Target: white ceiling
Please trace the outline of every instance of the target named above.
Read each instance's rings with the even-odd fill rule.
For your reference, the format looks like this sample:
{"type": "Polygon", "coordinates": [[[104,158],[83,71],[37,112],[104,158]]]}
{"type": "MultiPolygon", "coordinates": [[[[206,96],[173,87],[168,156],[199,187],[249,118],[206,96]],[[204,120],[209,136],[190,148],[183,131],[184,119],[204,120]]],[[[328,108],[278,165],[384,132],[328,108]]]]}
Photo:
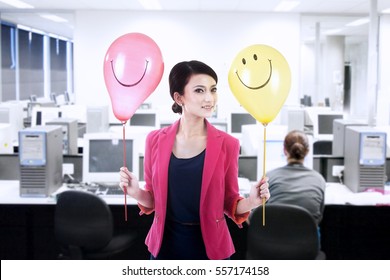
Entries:
{"type": "MultiPolygon", "coordinates": [[[[142,6],[138,0],[23,0],[23,2],[33,5],[34,9],[17,9],[8,5],[0,1],[0,15],[3,20],[24,25],[52,33],[70,38],[73,37],[74,20],[73,17],[74,12],[78,10],[114,10],[145,11],[146,9],[142,6]],[[57,23],[43,19],[39,14],[48,14],[48,13],[57,15],[68,20],[66,23],[57,23]]],[[[290,12],[306,15],[304,25],[308,32],[314,32],[314,22],[321,22],[321,28],[334,29],[341,25],[344,27],[346,23],[352,20],[369,15],[370,7],[370,0],[299,0],[300,4],[290,12]]],[[[274,12],[274,9],[282,0],[147,0],[144,2],[159,2],[162,11],[197,11],[212,12],[216,11],[235,12],[274,12]]],[[[390,0],[377,0],[378,12],[390,8],[390,0]]],[[[346,35],[363,34],[368,31],[368,26],[361,28],[347,31],[346,35]]]]}

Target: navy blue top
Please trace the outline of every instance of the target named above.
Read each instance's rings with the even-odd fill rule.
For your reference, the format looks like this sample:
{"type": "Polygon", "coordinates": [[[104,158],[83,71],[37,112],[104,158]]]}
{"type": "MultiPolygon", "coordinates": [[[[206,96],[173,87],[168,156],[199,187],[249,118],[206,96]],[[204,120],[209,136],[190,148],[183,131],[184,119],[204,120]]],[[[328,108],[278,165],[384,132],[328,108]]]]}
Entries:
{"type": "Polygon", "coordinates": [[[168,176],[168,198],[167,219],[182,223],[199,223],[200,198],[202,178],[205,153],[205,150],[195,157],[183,159],[178,158],[172,153],[171,155],[168,176]]]}
{"type": "Polygon", "coordinates": [[[200,197],[203,169],[205,154],[205,150],[193,158],[181,159],[171,155],[168,173],[168,186],[167,217],[165,223],[163,240],[161,249],[156,259],[208,259],[201,232],[199,212],[200,208],[200,197]]]}

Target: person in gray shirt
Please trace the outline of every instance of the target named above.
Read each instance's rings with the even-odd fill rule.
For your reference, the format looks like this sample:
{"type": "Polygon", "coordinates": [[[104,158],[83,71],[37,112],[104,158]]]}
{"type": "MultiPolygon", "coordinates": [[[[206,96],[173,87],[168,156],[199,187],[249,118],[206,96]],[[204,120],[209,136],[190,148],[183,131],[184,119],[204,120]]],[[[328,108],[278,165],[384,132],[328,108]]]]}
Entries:
{"type": "Polygon", "coordinates": [[[269,186],[269,190],[271,195],[267,204],[277,203],[290,204],[300,206],[308,210],[313,216],[318,226],[322,219],[324,208],[324,197],[326,182],[320,173],[303,165],[304,160],[309,151],[309,141],[305,133],[297,130],[293,130],[287,134],[284,140],[284,152],[287,158],[287,165],[282,167],[271,170],[267,174],[269,186]]]}

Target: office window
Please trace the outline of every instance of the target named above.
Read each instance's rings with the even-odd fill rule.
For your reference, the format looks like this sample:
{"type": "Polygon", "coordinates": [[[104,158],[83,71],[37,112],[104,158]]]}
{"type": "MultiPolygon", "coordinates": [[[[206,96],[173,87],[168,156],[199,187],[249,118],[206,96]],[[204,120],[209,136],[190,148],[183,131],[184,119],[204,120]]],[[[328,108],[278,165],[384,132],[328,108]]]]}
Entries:
{"type": "Polygon", "coordinates": [[[16,95],[16,45],[15,47],[16,30],[15,26],[10,24],[2,23],[1,28],[1,63],[2,61],[1,78],[2,96],[0,96],[0,102],[3,101],[14,100],[16,95]]]}
{"type": "Polygon", "coordinates": [[[20,100],[28,99],[30,95],[35,95],[39,97],[44,97],[44,69],[43,64],[44,48],[43,35],[28,31],[19,29],[18,32],[18,42],[20,75],[20,87],[19,96],[20,100]]]}
{"type": "Polygon", "coordinates": [[[50,38],[50,67],[51,93],[62,94],[67,90],[67,42],[56,38],[50,38]]]}
{"type": "Polygon", "coordinates": [[[50,94],[54,92],[58,95],[68,92],[73,92],[73,43],[65,39],[54,38],[39,32],[33,32],[29,30],[21,29],[11,23],[1,22],[1,73],[1,81],[0,102],[11,100],[28,100],[30,96],[43,97],[49,98],[50,94]],[[49,46],[45,46],[47,41],[49,46]],[[49,61],[49,64],[44,61],[49,61]]]}

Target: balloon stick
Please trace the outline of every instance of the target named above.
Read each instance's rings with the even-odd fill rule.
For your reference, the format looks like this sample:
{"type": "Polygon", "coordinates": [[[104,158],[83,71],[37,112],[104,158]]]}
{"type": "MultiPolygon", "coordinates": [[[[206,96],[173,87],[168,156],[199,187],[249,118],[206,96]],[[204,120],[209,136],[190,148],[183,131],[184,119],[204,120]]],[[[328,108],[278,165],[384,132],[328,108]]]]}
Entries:
{"type": "MultiPolygon", "coordinates": [[[[126,121],[122,121],[123,129],[123,162],[123,166],[126,167],[126,150],[125,133],[125,129],[126,121]]],[[[127,188],[125,187],[123,188],[124,194],[124,205],[125,217],[125,221],[127,221],[127,188]]]]}
{"type": "MultiPolygon", "coordinates": [[[[264,126],[264,131],[263,150],[263,174],[262,178],[264,179],[266,175],[266,166],[265,168],[266,162],[266,128],[267,124],[263,124],[264,126]]],[[[263,213],[263,226],[265,226],[265,198],[262,199],[263,213]]]]}

